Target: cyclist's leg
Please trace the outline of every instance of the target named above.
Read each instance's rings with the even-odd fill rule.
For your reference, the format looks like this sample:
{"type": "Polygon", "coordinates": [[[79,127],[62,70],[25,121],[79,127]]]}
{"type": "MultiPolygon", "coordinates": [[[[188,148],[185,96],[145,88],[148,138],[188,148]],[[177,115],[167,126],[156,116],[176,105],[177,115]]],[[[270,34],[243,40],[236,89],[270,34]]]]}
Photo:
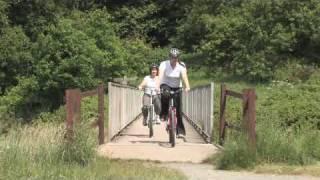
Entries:
{"type": "Polygon", "coordinates": [[[158,115],[160,115],[161,111],[161,103],[159,95],[155,95],[153,101],[154,106],[155,110],[155,113],[158,115]]]}
{"type": "Polygon", "coordinates": [[[146,125],[147,124],[148,108],[149,104],[150,106],[150,96],[146,94],[144,94],[143,97],[143,105],[142,109],[143,117],[143,125],[146,125]]]}
{"type": "Polygon", "coordinates": [[[185,129],[182,118],[182,102],[181,93],[180,93],[175,96],[175,103],[177,114],[177,134],[181,134],[185,135],[186,134],[185,129]]]}
{"type": "Polygon", "coordinates": [[[156,120],[156,124],[160,124],[160,120],[161,104],[159,95],[155,95],[153,98],[154,109],[156,116],[155,115],[156,120]]]}
{"type": "MultiPolygon", "coordinates": [[[[169,97],[168,94],[164,93],[161,93],[161,111],[160,116],[162,119],[166,119],[168,116],[169,101],[169,97]]],[[[163,91],[170,90],[170,87],[168,85],[162,84],[160,87],[163,91]]]]}

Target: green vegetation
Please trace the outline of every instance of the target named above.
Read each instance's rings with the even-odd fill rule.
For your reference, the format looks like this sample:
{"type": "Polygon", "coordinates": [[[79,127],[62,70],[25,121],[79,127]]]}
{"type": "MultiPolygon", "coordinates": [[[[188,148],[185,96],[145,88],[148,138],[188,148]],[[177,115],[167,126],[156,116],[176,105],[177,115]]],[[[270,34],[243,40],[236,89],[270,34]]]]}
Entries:
{"type": "MultiPolygon", "coordinates": [[[[318,81],[319,72],[314,72],[307,81],[296,83],[285,81],[275,81],[270,84],[259,84],[255,85],[258,97],[257,102],[257,122],[256,126],[257,138],[257,147],[254,152],[248,145],[247,140],[243,131],[239,131],[228,129],[227,139],[222,153],[212,161],[220,168],[225,169],[253,168],[255,166],[263,164],[283,164],[304,166],[317,164],[320,160],[320,142],[319,138],[320,132],[320,117],[319,110],[316,104],[320,101],[320,96],[317,92],[320,88],[318,81]]],[[[242,127],[242,104],[238,99],[229,98],[227,102],[227,120],[238,127],[242,127]]],[[[241,92],[241,89],[252,86],[252,84],[240,83],[230,83],[228,88],[241,92]]],[[[216,109],[216,117],[219,116],[217,108],[216,109]]],[[[218,101],[215,107],[219,107],[218,101]]]]}
{"type": "Polygon", "coordinates": [[[129,161],[111,160],[95,156],[95,151],[96,141],[93,137],[91,129],[84,125],[77,128],[73,141],[67,141],[64,137],[64,125],[57,125],[57,123],[41,123],[31,127],[18,127],[0,139],[0,179],[16,179],[27,178],[50,179],[112,179],[116,178],[120,179],[125,178],[132,179],[186,179],[182,175],[172,170],[157,167],[151,163],[145,163],[137,161],[129,161]]]}
{"type": "MultiPolygon", "coordinates": [[[[21,168],[21,176],[30,176],[49,177],[48,169],[70,178],[73,171],[76,177],[90,177],[82,174],[100,166],[110,166],[107,177],[112,176],[112,168],[124,162],[104,161],[91,155],[90,146],[78,152],[67,148],[77,148],[90,137],[85,134],[78,134],[80,144],[68,145],[62,143],[63,138],[54,146],[45,147],[52,155],[44,156],[42,164],[32,153],[40,153],[41,149],[33,148],[35,152],[24,151],[13,139],[23,137],[15,128],[25,124],[30,124],[41,131],[41,127],[33,125],[44,122],[60,124],[65,118],[64,105],[64,91],[68,88],[90,89],[100,83],[106,83],[114,78],[125,76],[138,79],[148,73],[148,65],[167,58],[168,48],[175,46],[183,51],[181,59],[186,62],[192,87],[212,81],[216,82],[215,98],[216,102],[215,117],[219,117],[219,82],[226,82],[230,88],[239,91],[243,88],[256,87],[258,96],[257,107],[257,148],[255,152],[249,151],[246,145],[246,138],[239,132],[229,131],[225,149],[217,160],[218,166],[225,169],[240,168],[249,168],[259,164],[281,163],[299,165],[315,164],[320,158],[319,132],[320,128],[319,94],[320,80],[319,66],[320,54],[320,2],[316,0],[178,0],[171,1],[153,0],[146,1],[88,0],[83,1],[57,0],[0,0],[0,123],[1,153],[7,153],[12,165],[5,158],[1,159],[5,166],[0,166],[7,178],[19,178],[13,174],[15,166],[21,168]],[[2,142],[11,143],[15,150],[11,155],[5,150],[2,142]],[[69,166],[76,169],[67,172],[69,166]],[[67,156],[62,159],[59,153],[67,156]],[[21,157],[21,161],[14,157],[21,157]],[[47,166],[44,161],[50,162],[47,166]],[[54,165],[60,164],[63,168],[54,165]],[[82,173],[83,168],[87,170],[82,173]]],[[[241,102],[229,98],[227,119],[236,125],[241,126],[241,102]]],[[[90,123],[96,116],[96,100],[89,98],[83,107],[83,122],[90,123]]],[[[141,166],[134,166],[128,173],[134,174],[141,166]]],[[[89,175],[95,177],[101,177],[98,173],[89,175]]],[[[153,179],[158,175],[145,175],[153,179]]],[[[20,127],[24,130],[33,127],[20,127]]],[[[35,143],[34,147],[43,145],[35,143]]]]}

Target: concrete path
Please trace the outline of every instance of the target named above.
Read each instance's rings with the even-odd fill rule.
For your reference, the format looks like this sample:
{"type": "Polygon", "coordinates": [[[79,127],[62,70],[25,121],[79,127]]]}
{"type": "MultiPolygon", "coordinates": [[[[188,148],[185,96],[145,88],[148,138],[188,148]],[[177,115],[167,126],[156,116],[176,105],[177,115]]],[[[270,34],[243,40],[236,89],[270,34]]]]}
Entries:
{"type": "Polygon", "coordinates": [[[305,175],[284,175],[262,174],[257,174],[250,172],[240,171],[242,172],[229,171],[217,170],[213,168],[215,167],[209,164],[201,164],[181,163],[165,163],[161,164],[158,164],[163,167],[175,169],[180,171],[184,173],[187,178],[191,180],[319,180],[320,178],[320,177],[316,177],[305,175]]]}
{"type": "Polygon", "coordinates": [[[169,136],[165,129],[166,124],[163,122],[159,125],[154,125],[154,137],[150,138],[148,137],[149,131],[148,127],[142,126],[142,119],[139,119],[131,124],[128,128],[123,131],[113,142],[105,144],[99,147],[98,152],[100,155],[105,156],[112,158],[129,159],[136,159],[157,161],[164,162],[185,162],[200,163],[209,157],[213,154],[217,152],[217,148],[210,144],[206,144],[202,138],[187,121],[183,121],[186,128],[187,136],[183,139],[176,139],[176,146],[172,148],[168,141],[169,141],[169,136]]]}
{"type": "Polygon", "coordinates": [[[161,123],[160,125],[155,125],[155,136],[149,139],[148,132],[149,132],[147,127],[142,126],[142,121],[141,119],[134,122],[117,137],[113,142],[102,145],[98,149],[99,154],[110,158],[123,159],[134,159],[158,161],[163,163],[155,163],[159,166],[178,170],[182,172],[189,180],[268,180],[311,180],[320,179],[319,177],[305,176],[277,175],[267,174],[257,174],[250,172],[240,172],[216,170],[213,165],[207,164],[198,164],[200,163],[218,151],[218,150],[215,146],[205,143],[195,130],[191,127],[189,123],[185,121],[187,135],[185,139],[177,139],[176,147],[172,148],[168,141],[168,135],[165,129],[165,123],[161,123]]]}

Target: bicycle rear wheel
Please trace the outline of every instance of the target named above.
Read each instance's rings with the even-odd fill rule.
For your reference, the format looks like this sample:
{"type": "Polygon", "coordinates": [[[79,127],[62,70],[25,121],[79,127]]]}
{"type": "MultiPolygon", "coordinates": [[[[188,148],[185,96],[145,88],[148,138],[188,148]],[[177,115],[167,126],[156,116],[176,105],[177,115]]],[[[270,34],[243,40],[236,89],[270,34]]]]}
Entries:
{"type": "Polygon", "coordinates": [[[170,112],[169,119],[170,117],[169,122],[169,142],[170,142],[172,147],[176,146],[175,145],[175,113],[174,109],[171,109],[170,112]]]}

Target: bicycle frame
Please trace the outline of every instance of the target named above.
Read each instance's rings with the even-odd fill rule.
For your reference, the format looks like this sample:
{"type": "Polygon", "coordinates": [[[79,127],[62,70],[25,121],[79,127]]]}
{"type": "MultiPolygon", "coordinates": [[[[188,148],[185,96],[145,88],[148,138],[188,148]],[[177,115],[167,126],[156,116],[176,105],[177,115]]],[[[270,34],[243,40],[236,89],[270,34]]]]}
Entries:
{"type": "Polygon", "coordinates": [[[148,107],[148,119],[147,117],[148,121],[149,133],[149,137],[152,137],[153,135],[153,123],[155,120],[155,114],[153,100],[154,102],[154,96],[156,95],[153,95],[155,91],[155,89],[151,88],[149,88],[151,92],[150,99],[150,105],[148,107]]]}
{"type": "Polygon", "coordinates": [[[179,89],[175,91],[170,90],[169,93],[170,93],[169,108],[169,113],[167,130],[169,131],[169,141],[173,148],[175,145],[175,139],[176,131],[177,119],[176,112],[177,114],[176,107],[174,105],[174,96],[181,92],[181,89],[179,89]]]}

